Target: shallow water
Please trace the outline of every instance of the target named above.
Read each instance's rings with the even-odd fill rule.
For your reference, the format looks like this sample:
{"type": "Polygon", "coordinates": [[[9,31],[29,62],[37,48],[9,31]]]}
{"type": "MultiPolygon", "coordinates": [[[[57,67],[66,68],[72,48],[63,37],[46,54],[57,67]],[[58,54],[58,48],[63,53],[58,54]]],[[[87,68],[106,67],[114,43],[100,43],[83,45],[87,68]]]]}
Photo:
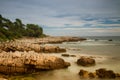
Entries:
{"type": "MultiPolygon", "coordinates": [[[[57,56],[62,58],[66,61],[70,62],[71,64],[71,66],[66,69],[61,69],[48,71],[44,71],[37,73],[39,74],[35,74],[31,75],[33,76],[35,80],[90,80],[88,79],[81,79],[79,75],[78,74],[81,68],[82,69],[83,69],[93,72],[97,69],[102,68],[106,68],[112,70],[117,73],[120,73],[120,42],[119,38],[118,40],[109,41],[106,39],[100,39],[97,41],[96,41],[93,39],[89,39],[89,40],[81,42],[66,42],[62,44],[54,44],[54,45],[66,48],[67,50],[67,52],[65,53],[72,54],[76,55],[76,57],[62,57],[60,53],[52,53],[51,55],[57,56]],[[96,59],[96,64],[95,66],[87,67],[78,66],[76,63],[77,59],[81,56],[90,56],[94,57],[95,61],[96,59]]],[[[102,80],[100,79],[90,79],[93,80],[102,80]]],[[[113,79],[116,80],[120,80],[118,79],[113,79]]]]}

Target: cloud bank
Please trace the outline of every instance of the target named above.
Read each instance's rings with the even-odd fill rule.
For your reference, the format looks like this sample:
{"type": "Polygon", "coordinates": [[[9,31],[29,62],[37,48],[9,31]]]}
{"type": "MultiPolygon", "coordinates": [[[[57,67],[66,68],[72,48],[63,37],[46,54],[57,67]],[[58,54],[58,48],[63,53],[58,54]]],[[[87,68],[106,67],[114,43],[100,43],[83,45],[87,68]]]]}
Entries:
{"type": "Polygon", "coordinates": [[[82,36],[119,36],[120,32],[120,0],[2,0],[0,3],[0,14],[4,15],[3,16],[13,20],[14,22],[15,18],[20,18],[25,24],[29,23],[33,23],[41,25],[44,29],[45,33],[49,34],[50,35],[63,35],[82,36]]]}

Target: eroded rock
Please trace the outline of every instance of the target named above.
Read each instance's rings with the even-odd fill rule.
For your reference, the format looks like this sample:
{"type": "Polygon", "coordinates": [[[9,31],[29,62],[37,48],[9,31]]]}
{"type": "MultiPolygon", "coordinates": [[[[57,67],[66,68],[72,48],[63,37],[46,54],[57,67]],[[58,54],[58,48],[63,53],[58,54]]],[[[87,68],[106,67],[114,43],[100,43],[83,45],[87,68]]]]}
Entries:
{"type": "Polygon", "coordinates": [[[115,73],[115,72],[111,70],[107,70],[104,68],[99,68],[101,69],[97,69],[95,72],[91,72],[81,69],[79,73],[79,74],[81,78],[94,78],[107,79],[111,79],[120,78],[120,74],[119,73],[115,73]]]}
{"type": "Polygon", "coordinates": [[[8,52],[13,51],[11,52],[20,51],[22,52],[27,51],[33,51],[38,52],[51,53],[55,53],[66,52],[66,49],[58,47],[59,46],[47,45],[42,45],[29,43],[21,42],[7,42],[9,43],[0,44],[0,52],[5,51],[8,52]],[[2,50],[3,51],[1,51],[1,50],[2,50]]]}
{"type": "Polygon", "coordinates": [[[96,70],[96,76],[97,74],[99,78],[116,78],[116,74],[111,70],[107,70],[103,68],[96,70]]]}
{"type": "Polygon", "coordinates": [[[24,73],[31,72],[39,70],[48,70],[55,69],[66,68],[71,65],[69,64],[71,63],[65,62],[62,58],[54,57],[56,56],[51,56],[47,54],[40,54],[36,53],[33,51],[25,52],[27,51],[22,52],[18,52],[18,51],[16,52],[4,52],[0,53],[0,72],[5,73],[24,73]]]}
{"type": "Polygon", "coordinates": [[[91,58],[83,57],[81,57],[81,58],[77,60],[77,64],[79,65],[86,66],[90,66],[95,65],[95,60],[91,58]]]}

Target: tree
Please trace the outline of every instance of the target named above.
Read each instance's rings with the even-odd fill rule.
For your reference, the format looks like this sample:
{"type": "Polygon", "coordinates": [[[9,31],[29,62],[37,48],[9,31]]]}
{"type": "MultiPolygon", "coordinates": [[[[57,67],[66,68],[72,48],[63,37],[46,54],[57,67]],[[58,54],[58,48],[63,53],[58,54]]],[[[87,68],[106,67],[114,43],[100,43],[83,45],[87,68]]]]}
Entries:
{"type": "Polygon", "coordinates": [[[43,31],[42,27],[38,26],[40,25],[33,24],[29,24],[25,25],[21,22],[23,21],[17,18],[15,22],[13,22],[10,20],[6,18],[2,17],[2,15],[0,15],[0,41],[3,40],[3,41],[8,40],[12,40],[16,38],[20,38],[24,36],[31,37],[41,37],[42,35],[42,37],[46,35],[43,35],[43,31]]]}
{"type": "Polygon", "coordinates": [[[27,24],[27,26],[25,27],[27,27],[26,31],[28,32],[28,36],[31,37],[39,37],[43,34],[43,30],[40,26],[33,24],[27,24]]]}

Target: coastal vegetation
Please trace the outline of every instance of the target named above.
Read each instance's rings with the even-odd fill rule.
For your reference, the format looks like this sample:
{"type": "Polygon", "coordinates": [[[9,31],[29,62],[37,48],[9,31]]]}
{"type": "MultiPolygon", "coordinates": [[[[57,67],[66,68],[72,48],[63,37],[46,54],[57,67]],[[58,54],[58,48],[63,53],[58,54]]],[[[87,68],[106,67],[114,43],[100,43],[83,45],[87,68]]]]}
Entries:
{"type": "Polygon", "coordinates": [[[25,37],[41,37],[45,36],[43,33],[43,28],[40,26],[36,24],[25,24],[27,25],[23,24],[22,20],[21,20],[17,18],[15,21],[16,22],[13,22],[10,20],[6,18],[4,18],[1,14],[0,17],[0,41],[14,40],[15,39],[25,37]]]}

